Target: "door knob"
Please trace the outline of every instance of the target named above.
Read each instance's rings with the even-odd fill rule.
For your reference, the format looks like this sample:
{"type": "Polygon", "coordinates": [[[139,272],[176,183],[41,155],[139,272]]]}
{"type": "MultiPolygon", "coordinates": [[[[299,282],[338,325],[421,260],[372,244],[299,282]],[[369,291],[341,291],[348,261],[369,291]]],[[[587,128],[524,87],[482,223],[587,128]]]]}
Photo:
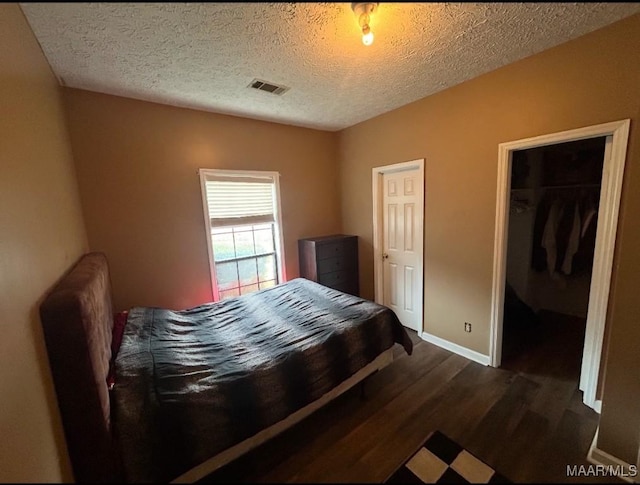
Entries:
{"type": "Polygon", "coordinates": [[[383,253],[382,256],[383,261],[384,259],[388,259],[389,255],[387,253],[383,253]]]}

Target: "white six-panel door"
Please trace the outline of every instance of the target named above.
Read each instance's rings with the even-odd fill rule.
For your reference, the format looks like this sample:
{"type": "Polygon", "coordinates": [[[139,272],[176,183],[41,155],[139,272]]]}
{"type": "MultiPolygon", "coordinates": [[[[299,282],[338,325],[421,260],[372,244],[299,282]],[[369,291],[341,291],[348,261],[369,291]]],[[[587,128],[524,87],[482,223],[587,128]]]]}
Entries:
{"type": "Polygon", "coordinates": [[[423,198],[423,186],[420,169],[402,171],[382,174],[382,252],[383,290],[383,304],[394,310],[403,325],[417,331],[422,331],[422,276],[423,198]]]}

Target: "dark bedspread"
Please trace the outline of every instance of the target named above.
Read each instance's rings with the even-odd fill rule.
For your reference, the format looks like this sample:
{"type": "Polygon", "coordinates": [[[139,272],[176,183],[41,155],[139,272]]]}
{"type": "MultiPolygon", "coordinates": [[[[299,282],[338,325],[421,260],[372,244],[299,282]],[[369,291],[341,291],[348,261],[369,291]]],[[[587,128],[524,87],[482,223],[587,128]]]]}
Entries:
{"type": "Polygon", "coordinates": [[[165,481],[173,479],[209,458],[277,422],[320,397],[372,361],[396,342],[401,343],[410,355],[412,348],[411,340],[393,312],[384,306],[334,290],[304,279],[295,279],[287,283],[238,298],[200,306],[182,311],[136,307],[130,311],[122,345],[116,361],[116,383],[113,391],[114,423],[121,446],[127,481],[165,481]]]}

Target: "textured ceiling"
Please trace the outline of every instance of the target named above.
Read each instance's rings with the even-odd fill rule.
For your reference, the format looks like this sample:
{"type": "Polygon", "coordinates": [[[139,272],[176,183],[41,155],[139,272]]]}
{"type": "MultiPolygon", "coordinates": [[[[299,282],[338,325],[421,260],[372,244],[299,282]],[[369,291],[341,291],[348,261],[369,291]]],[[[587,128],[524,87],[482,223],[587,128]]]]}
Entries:
{"type": "Polygon", "coordinates": [[[640,3],[380,3],[371,25],[376,38],[372,46],[364,46],[350,3],[24,3],[20,5],[56,75],[67,86],[150,101],[327,130],[342,129],[599,28],[640,11],[640,3]],[[246,88],[254,77],[291,88],[281,96],[246,88]]]}

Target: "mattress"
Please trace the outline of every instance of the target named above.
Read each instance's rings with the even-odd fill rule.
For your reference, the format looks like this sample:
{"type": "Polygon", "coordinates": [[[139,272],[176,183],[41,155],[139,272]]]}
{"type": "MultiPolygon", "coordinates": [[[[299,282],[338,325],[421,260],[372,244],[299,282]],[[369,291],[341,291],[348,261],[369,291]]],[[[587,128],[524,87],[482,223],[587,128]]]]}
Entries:
{"type": "Polygon", "coordinates": [[[179,311],[148,307],[136,307],[130,310],[122,344],[116,360],[116,381],[112,393],[115,432],[121,447],[126,480],[131,481],[169,481],[211,457],[285,418],[292,413],[319,398],[372,361],[381,353],[399,342],[411,354],[412,342],[394,312],[385,306],[331,289],[305,279],[297,278],[281,285],[244,296],[179,311]]]}

